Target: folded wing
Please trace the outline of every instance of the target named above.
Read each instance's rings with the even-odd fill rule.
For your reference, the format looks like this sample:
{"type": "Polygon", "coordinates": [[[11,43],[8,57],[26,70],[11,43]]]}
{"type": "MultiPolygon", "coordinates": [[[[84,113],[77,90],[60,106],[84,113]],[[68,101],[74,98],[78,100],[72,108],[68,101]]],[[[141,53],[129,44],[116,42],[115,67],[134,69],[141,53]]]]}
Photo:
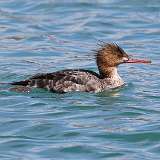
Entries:
{"type": "Polygon", "coordinates": [[[101,85],[98,82],[99,75],[96,73],[91,71],[85,70],[63,70],[61,71],[54,72],[52,73],[42,74],[38,74],[26,80],[17,82],[13,82],[12,85],[19,85],[33,87],[39,88],[43,88],[47,89],[51,91],[57,92],[61,92],[80,91],[91,91],[95,92],[95,91],[99,86],[96,85],[101,85]]]}

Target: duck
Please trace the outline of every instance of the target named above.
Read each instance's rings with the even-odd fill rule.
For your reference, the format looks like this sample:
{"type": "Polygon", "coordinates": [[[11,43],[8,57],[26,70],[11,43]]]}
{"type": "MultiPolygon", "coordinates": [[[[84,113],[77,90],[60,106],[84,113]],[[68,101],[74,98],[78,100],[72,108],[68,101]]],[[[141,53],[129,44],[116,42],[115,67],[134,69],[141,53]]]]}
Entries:
{"type": "Polygon", "coordinates": [[[118,69],[119,65],[123,64],[132,63],[151,63],[151,61],[149,60],[135,59],[130,58],[130,57],[120,46],[115,43],[104,43],[98,50],[97,48],[95,56],[97,67],[99,72],[98,73],[90,70],[84,69],[68,69],[57,71],[50,73],[43,73],[37,74],[25,80],[14,82],[9,83],[14,86],[17,85],[16,90],[30,91],[33,88],[41,88],[46,89],[49,91],[58,93],[77,92],[92,92],[96,93],[120,87],[121,87],[126,84],[125,83],[121,77],[118,72],[118,69]],[[18,89],[18,85],[20,89],[18,89]]]}

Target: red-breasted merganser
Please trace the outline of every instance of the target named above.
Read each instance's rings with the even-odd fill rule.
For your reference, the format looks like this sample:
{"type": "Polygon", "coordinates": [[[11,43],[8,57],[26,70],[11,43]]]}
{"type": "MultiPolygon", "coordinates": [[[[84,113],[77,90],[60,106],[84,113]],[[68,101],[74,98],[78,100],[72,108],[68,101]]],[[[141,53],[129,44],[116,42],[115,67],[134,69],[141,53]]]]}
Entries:
{"type": "Polygon", "coordinates": [[[44,88],[50,91],[61,93],[76,91],[89,92],[99,92],[119,87],[125,84],[124,83],[124,82],[117,72],[117,69],[118,65],[125,63],[151,63],[151,61],[146,60],[130,59],[126,52],[116,44],[112,43],[108,43],[104,45],[96,52],[96,60],[99,72],[99,74],[95,72],[89,70],[81,69],[71,69],[63,70],[51,73],[39,74],[36,75],[28,79],[23,81],[16,82],[10,83],[13,85],[17,85],[24,86],[30,88],[34,87],[37,88],[44,88]]]}

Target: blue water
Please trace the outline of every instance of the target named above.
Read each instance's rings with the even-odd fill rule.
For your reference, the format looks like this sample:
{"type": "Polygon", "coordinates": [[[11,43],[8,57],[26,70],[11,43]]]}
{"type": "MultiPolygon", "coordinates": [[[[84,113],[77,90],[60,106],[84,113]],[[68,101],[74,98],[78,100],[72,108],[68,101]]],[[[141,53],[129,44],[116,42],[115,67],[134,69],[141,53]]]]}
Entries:
{"type": "Polygon", "coordinates": [[[36,1],[30,0],[0,0],[0,82],[9,82],[18,80],[22,80],[34,74],[41,72],[49,72],[67,68],[84,68],[97,71],[92,50],[97,48],[100,41],[109,42],[116,42],[126,51],[136,57],[151,59],[152,65],[131,64],[127,64],[120,66],[119,70],[122,77],[128,84],[124,87],[110,92],[94,94],[92,93],[81,93],[55,94],[40,89],[36,89],[31,93],[17,93],[9,91],[7,85],[0,85],[0,160],[102,160],[135,160],[139,159],[152,160],[160,160],[160,55],[160,1],[134,0],[129,1],[121,0],[74,1],[40,0],[36,1]]]}

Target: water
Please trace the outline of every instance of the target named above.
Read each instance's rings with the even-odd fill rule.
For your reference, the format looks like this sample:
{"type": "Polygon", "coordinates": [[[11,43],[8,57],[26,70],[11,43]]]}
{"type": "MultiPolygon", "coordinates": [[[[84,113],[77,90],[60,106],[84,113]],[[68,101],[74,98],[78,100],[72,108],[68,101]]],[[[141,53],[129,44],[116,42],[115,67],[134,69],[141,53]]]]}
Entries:
{"type": "Polygon", "coordinates": [[[54,94],[39,89],[35,90],[31,93],[15,93],[8,90],[8,86],[4,85],[0,85],[0,160],[7,160],[72,160],[95,160],[99,159],[122,160],[133,160],[137,159],[154,160],[159,159],[160,155],[160,81],[159,63],[160,43],[160,4],[158,0],[153,1],[141,0],[126,1],[122,0],[90,1],[69,1],[41,0],[37,1],[27,0],[0,0],[0,82],[9,82],[24,79],[31,75],[41,72],[49,72],[59,70],[65,68],[85,68],[97,71],[92,50],[98,47],[97,43],[101,40],[107,42],[117,42],[121,46],[129,53],[137,57],[151,59],[153,63],[150,65],[124,65],[120,66],[120,74],[127,83],[125,87],[109,92],[96,94],[90,93],[82,93],[54,94]]]}

